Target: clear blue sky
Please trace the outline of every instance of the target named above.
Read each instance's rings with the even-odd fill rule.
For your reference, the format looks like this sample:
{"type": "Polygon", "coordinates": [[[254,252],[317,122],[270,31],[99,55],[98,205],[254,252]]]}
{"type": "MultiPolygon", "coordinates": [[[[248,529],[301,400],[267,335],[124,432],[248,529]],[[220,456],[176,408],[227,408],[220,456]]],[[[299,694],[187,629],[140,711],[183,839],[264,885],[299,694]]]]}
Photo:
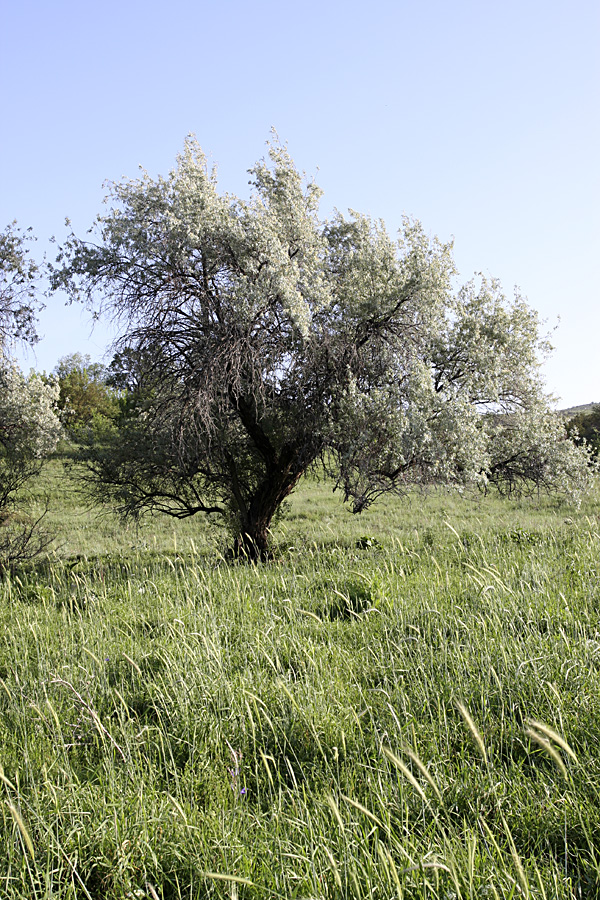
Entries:
{"type": "MultiPolygon", "coordinates": [[[[5,3],[0,21],[0,72],[3,89],[0,150],[0,228],[13,219],[37,233],[36,254],[53,253],[48,237],[65,238],[65,215],[81,235],[101,210],[104,181],[137,176],[139,164],[153,174],[168,172],[188,132],[194,132],[218,170],[222,190],[247,194],[247,168],[263,155],[272,125],[288,144],[293,157],[324,188],[323,211],[352,208],[384,219],[390,231],[396,231],[405,212],[421,220],[428,231],[446,239],[454,235],[456,259],[463,281],[480,271],[500,278],[509,294],[517,284],[551,329],[561,320],[553,336],[555,353],[544,369],[549,390],[568,406],[600,399],[600,4],[595,0],[505,0],[501,3],[433,0],[350,2],[307,0],[298,3],[184,0],[101,2],[23,0],[5,3]]],[[[109,337],[103,328],[92,330],[87,316],[55,296],[41,319],[44,339],[27,363],[50,371],[61,356],[77,350],[101,359],[109,337]]]]}

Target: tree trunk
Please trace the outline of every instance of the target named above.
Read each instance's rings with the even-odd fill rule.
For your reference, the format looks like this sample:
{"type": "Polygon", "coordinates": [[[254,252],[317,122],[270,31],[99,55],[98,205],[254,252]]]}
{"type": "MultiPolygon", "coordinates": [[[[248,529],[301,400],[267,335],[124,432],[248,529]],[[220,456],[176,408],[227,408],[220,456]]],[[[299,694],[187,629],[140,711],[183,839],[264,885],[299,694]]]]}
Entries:
{"type": "Polygon", "coordinates": [[[269,523],[249,523],[249,527],[235,538],[233,553],[234,558],[240,559],[244,559],[251,562],[266,561],[270,558],[269,543],[269,523]]]}
{"type": "Polygon", "coordinates": [[[292,493],[307,466],[300,468],[291,467],[279,468],[269,474],[252,498],[243,517],[243,525],[235,539],[233,551],[234,558],[245,558],[250,561],[267,561],[270,557],[270,528],[273,518],[284,500],[292,493]]]}

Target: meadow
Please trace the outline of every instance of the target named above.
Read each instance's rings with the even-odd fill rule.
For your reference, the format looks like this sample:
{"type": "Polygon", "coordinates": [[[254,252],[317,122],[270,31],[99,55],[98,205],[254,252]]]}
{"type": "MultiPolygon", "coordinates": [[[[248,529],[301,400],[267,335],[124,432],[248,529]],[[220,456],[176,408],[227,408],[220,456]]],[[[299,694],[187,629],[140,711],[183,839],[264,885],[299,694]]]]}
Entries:
{"type": "Polygon", "coordinates": [[[0,579],[0,825],[5,853],[0,854],[0,898],[346,898],[460,900],[475,898],[591,898],[600,896],[600,496],[590,496],[579,509],[545,496],[507,502],[496,495],[435,491],[386,500],[353,518],[327,484],[305,481],[275,532],[275,559],[261,566],[226,561],[227,537],[200,517],[180,523],[156,517],[138,529],[86,510],[59,458],[44,473],[36,490],[50,495],[49,525],[58,535],[51,554],[0,579]]]}

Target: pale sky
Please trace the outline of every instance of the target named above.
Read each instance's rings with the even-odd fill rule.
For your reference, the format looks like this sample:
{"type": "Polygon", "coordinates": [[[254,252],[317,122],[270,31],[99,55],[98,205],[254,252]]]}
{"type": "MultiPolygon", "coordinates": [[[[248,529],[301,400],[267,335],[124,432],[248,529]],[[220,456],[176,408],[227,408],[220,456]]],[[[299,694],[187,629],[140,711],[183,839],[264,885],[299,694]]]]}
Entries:
{"type": "MultiPolygon", "coordinates": [[[[64,240],[66,215],[81,237],[102,208],[103,181],[138,176],[140,164],[152,174],[167,174],[188,132],[193,132],[217,169],[222,190],[247,196],[247,169],[265,153],[265,143],[273,126],[297,162],[323,189],[322,213],[352,208],[384,220],[390,232],[397,231],[404,213],[421,220],[427,232],[455,241],[455,254],[462,281],[479,272],[499,277],[509,295],[516,284],[553,331],[554,354],[544,369],[548,389],[565,407],[600,400],[600,8],[598,0],[506,0],[502,3],[433,0],[281,3],[271,0],[169,1],[109,0],[96,4],[59,0],[5,2],[0,20],[0,73],[3,92],[0,151],[0,229],[14,219],[37,234],[36,256],[55,254],[49,236],[64,240]]],[[[60,357],[78,351],[101,360],[109,340],[107,332],[57,295],[49,301],[40,326],[45,338],[24,364],[51,371],[60,357]]]]}

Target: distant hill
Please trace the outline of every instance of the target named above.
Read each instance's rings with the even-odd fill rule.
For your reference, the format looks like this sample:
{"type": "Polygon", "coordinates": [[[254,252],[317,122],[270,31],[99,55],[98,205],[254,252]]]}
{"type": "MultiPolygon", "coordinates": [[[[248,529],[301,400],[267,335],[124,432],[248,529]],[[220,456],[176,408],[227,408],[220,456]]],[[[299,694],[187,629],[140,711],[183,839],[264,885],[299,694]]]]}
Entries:
{"type": "Polygon", "coordinates": [[[583,413],[587,413],[592,411],[595,406],[600,406],[600,402],[593,402],[581,405],[559,410],[557,412],[566,419],[572,418],[583,413]]]}

